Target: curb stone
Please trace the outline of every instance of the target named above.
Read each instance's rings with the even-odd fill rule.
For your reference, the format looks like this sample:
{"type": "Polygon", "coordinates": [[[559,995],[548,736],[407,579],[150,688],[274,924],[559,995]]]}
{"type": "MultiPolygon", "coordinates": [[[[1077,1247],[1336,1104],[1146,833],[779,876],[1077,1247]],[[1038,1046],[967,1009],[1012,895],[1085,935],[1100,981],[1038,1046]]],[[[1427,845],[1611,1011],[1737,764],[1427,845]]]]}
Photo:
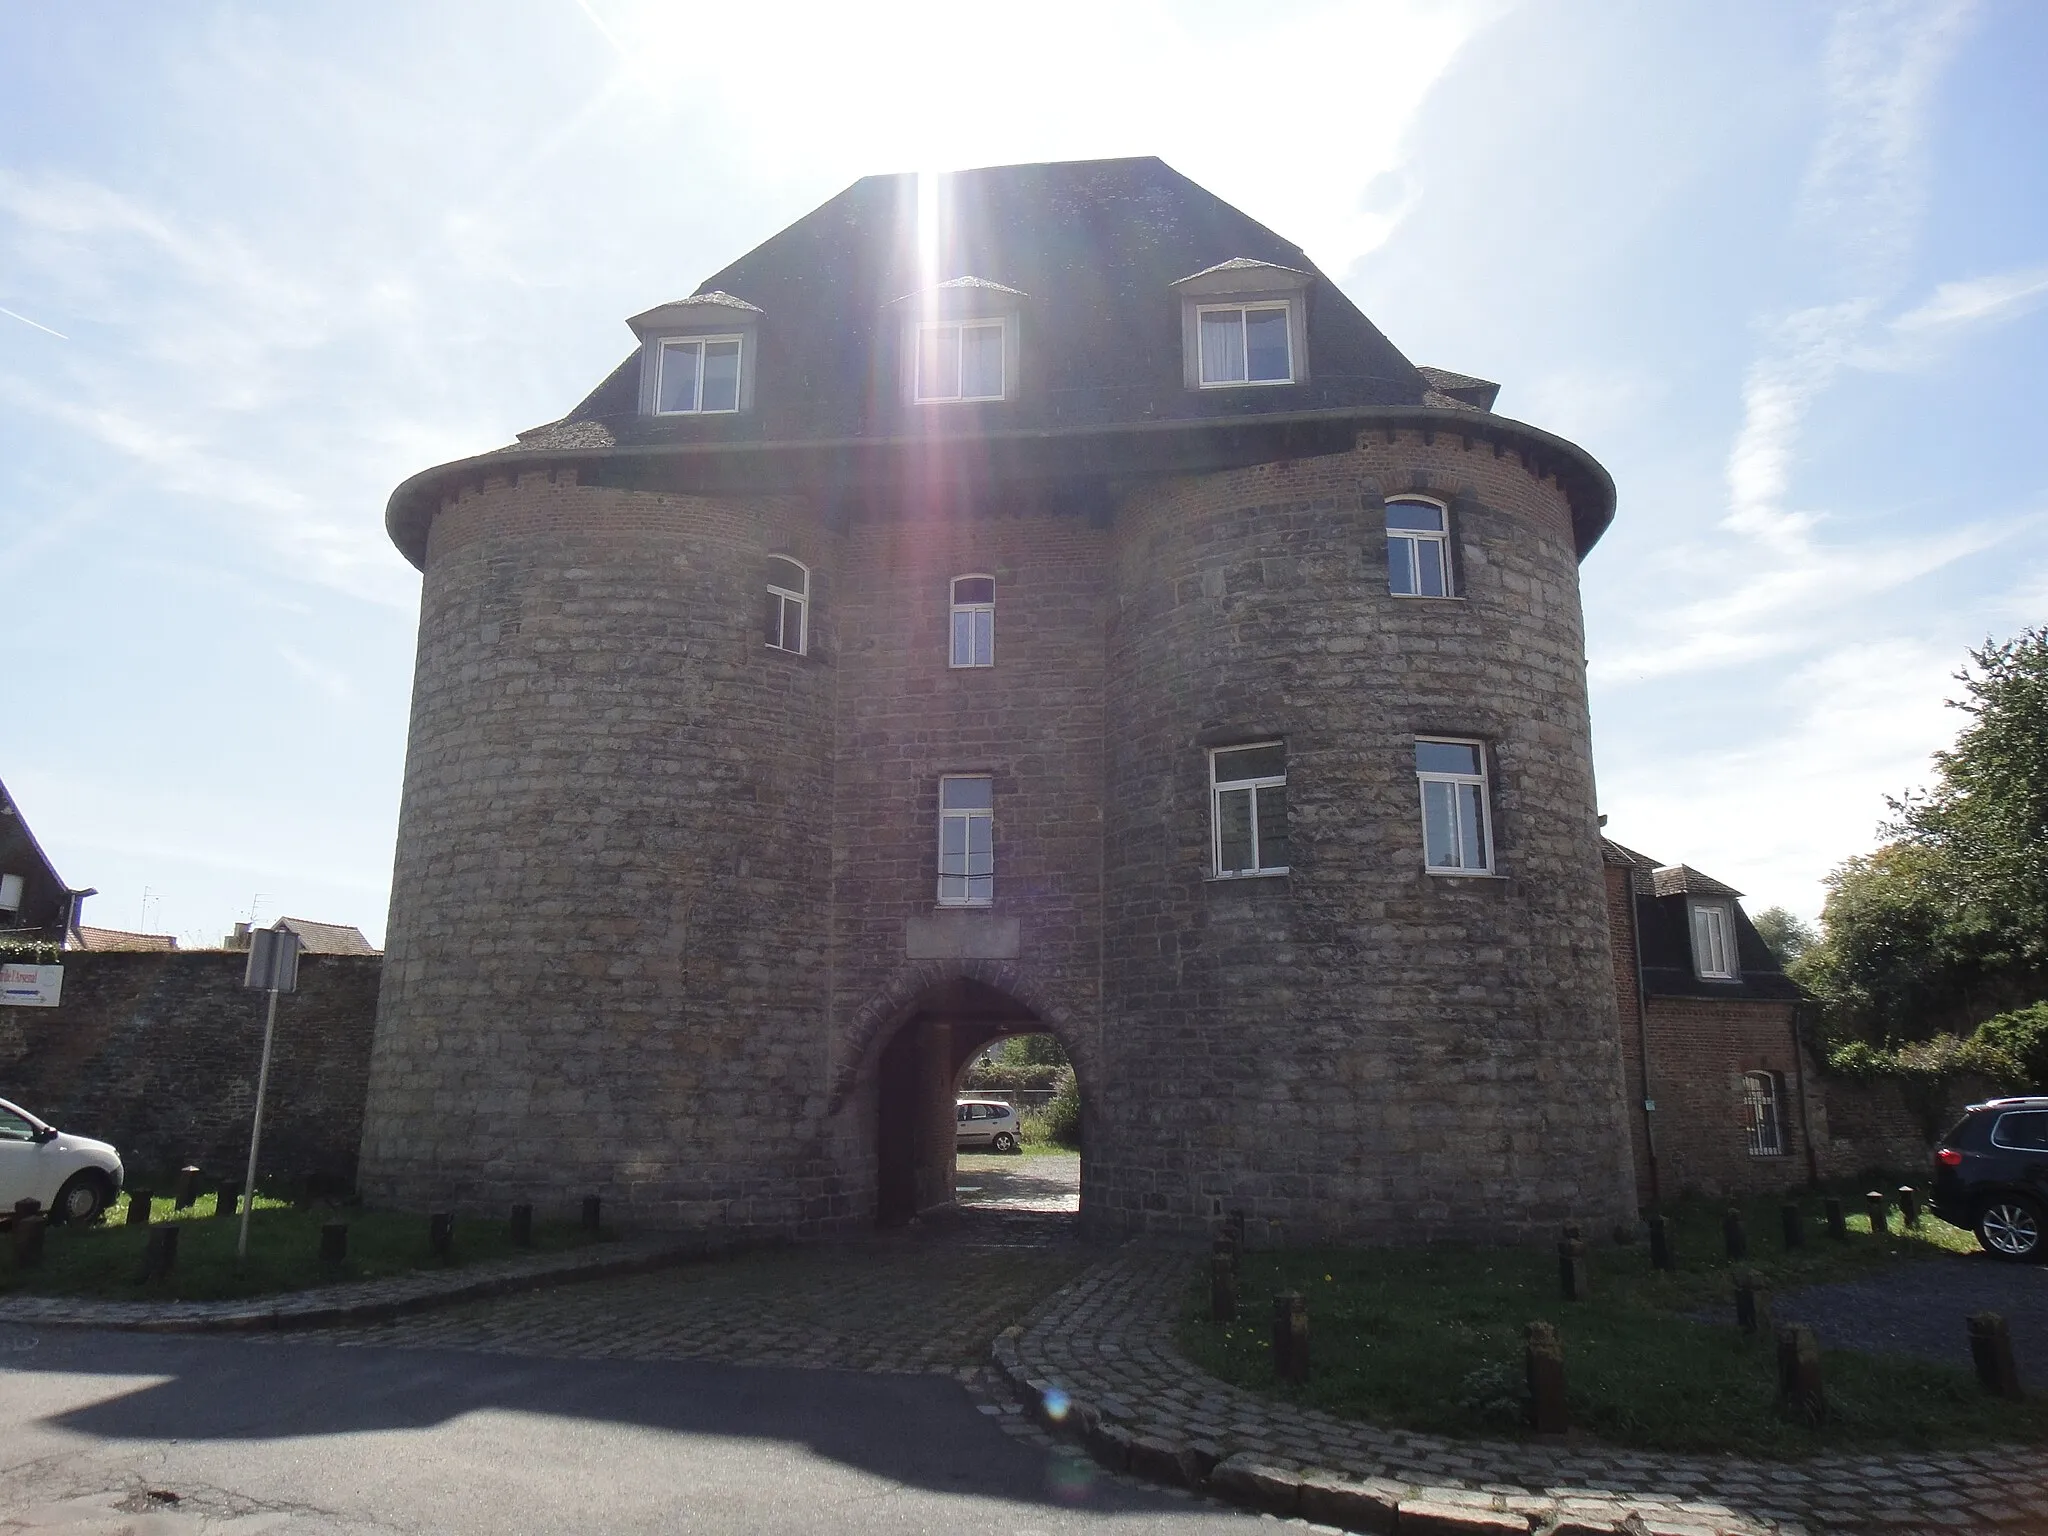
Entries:
{"type": "Polygon", "coordinates": [[[341,1323],[380,1322],[429,1309],[572,1282],[634,1275],[725,1254],[723,1248],[702,1243],[662,1240],[487,1262],[464,1270],[424,1271],[239,1302],[141,1302],[29,1296],[0,1298],[0,1323],[99,1328],[138,1332],[251,1332],[322,1327],[341,1323]]]}

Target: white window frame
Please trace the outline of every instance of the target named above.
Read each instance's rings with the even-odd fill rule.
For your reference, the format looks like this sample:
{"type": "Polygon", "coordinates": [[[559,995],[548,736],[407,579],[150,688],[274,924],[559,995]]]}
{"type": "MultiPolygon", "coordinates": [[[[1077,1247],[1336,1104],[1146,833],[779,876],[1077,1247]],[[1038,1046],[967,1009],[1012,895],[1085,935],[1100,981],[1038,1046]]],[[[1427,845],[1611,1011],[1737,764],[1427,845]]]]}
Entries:
{"type": "Polygon", "coordinates": [[[988,601],[961,602],[958,597],[959,584],[964,581],[986,580],[994,590],[995,576],[977,572],[955,576],[949,586],[950,607],[948,636],[949,666],[956,669],[986,668],[994,665],[994,629],[995,603],[992,596],[988,601]],[[963,660],[961,622],[963,617],[969,618],[968,642],[963,660]],[[985,636],[987,643],[986,660],[976,660],[977,643],[985,636]],[[985,627],[979,620],[984,614],[986,618],[985,627]]]}
{"type": "Polygon", "coordinates": [[[1701,980],[1731,982],[1739,980],[1739,968],[1736,947],[1736,930],[1731,904],[1726,901],[1695,901],[1690,902],[1689,927],[1696,976],[1701,980]],[[1709,944],[1702,941],[1710,929],[1716,929],[1725,968],[1717,969],[1709,966],[1709,944]]]}
{"type": "Polygon", "coordinates": [[[938,871],[936,894],[937,904],[942,907],[988,907],[993,905],[995,870],[993,846],[993,775],[982,774],[945,774],[940,777],[937,851],[938,871]],[[970,867],[957,871],[947,871],[946,830],[950,820],[963,822],[961,841],[963,862],[971,861],[973,845],[972,822],[977,819],[987,822],[988,857],[989,867],[985,876],[975,874],[970,867]],[[989,785],[989,805],[985,808],[947,808],[945,787],[948,783],[978,781],[989,785]],[[969,894],[966,883],[982,877],[988,881],[988,894],[979,896],[969,894]],[[949,894],[948,880],[961,881],[962,886],[949,894]]]}
{"type": "Polygon", "coordinates": [[[811,630],[808,611],[810,605],[809,588],[812,574],[807,564],[788,555],[774,554],[767,557],[769,561],[780,561],[793,566],[803,573],[803,590],[793,590],[769,580],[766,584],[766,592],[777,601],[777,638],[763,637],[768,648],[796,655],[807,655],[811,630]],[[793,606],[797,614],[799,633],[795,647],[784,643],[788,637],[788,615],[793,606]]]}
{"type": "Polygon", "coordinates": [[[1290,865],[1266,865],[1259,832],[1259,791],[1278,787],[1284,792],[1287,782],[1285,767],[1285,743],[1280,739],[1227,744],[1207,752],[1211,810],[1211,874],[1218,879],[1256,878],[1290,873],[1290,865]],[[1226,870],[1223,865],[1222,840],[1222,796],[1227,792],[1250,791],[1250,824],[1254,868],[1226,870]],[[1278,774],[1219,781],[1219,759],[1232,753],[1261,748],[1279,748],[1283,754],[1282,771],[1278,774]]]}
{"type": "Polygon", "coordinates": [[[739,410],[744,391],[745,339],[741,333],[663,338],[658,342],[653,397],[655,415],[736,414],[739,410]],[[708,410],[703,403],[703,374],[704,350],[709,344],[730,343],[735,347],[734,405],[708,410]],[[665,410],[661,407],[662,391],[662,373],[667,368],[670,351],[695,350],[697,372],[696,405],[686,410],[665,410]]]}
{"type": "Polygon", "coordinates": [[[1432,508],[1439,516],[1442,531],[1436,533],[1420,530],[1386,528],[1389,565],[1389,593],[1398,598],[1428,601],[1440,601],[1456,597],[1450,547],[1450,515],[1448,505],[1433,497],[1404,494],[1386,498],[1388,512],[1398,504],[1410,504],[1432,508]],[[1433,594],[1422,591],[1420,563],[1424,544],[1434,545],[1442,592],[1433,594]],[[1395,548],[1397,541],[1406,544],[1407,573],[1414,590],[1404,592],[1395,587],[1394,574],[1395,548]]]}
{"type": "Polygon", "coordinates": [[[1246,300],[1195,305],[1196,384],[1200,389],[1227,389],[1263,387],[1294,384],[1299,372],[1295,355],[1293,305],[1292,299],[1262,300],[1246,300]],[[1287,339],[1288,363],[1287,376],[1277,379],[1208,380],[1202,354],[1203,320],[1204,315],[1235,310],[1240,316],[1241,349],[1247,374],[1249,370],[1249,340],[1243,336],[1243,316],[1253,310],[1276,310],[1281,312],[1287,339]]]}
{"type": "Polygon", "coordinates": [[[911,393],[914,404],[943,404],[1000,401],[1007,398],[1010,373],[1010,326],[1006,316],[919,320],[911,330],[911,393]],[[959,366],[960,332],[991,327],[998,331],[1002,351],[998,373],[998,391],[994,394],[966,394],[958,388],[951,394],[926,393],[922,370],[926,337],[929,332],[949,329],[955,332],[955,376],[960,379],[962,371],[959,366]]]}
{"type": "Polygon", "coordinates": [[[0,916],[13,916],[18,914],[25,899],[25,877],[19,874],[0,874],[0,916]]]}
{"type": "Polygon", "coordinates": [[[1765,1070],[1756,1070],[1743,1073],[1745,1124],[1749,1155],[1753,1157],[1781,1157],[1787,1154],[1784,1120],[1781,1109],[1778,1074],[1765,1070]]]}
{"type": "MultiPolygon", "coordinates": [[[[1476,774],[1455,773],[1442,770],[1425,770],[1416,763],[1425,873],[1454,876],[1482,876],[1494,874],[1497,858],[1491,809],[1487,746],[1478,739],[1429,736],[1414,737],[1414,746],[1437,744],[1472,747],[1480,769],[1476,774]],[[1428,843],[1429,787],[1433,783],[1476,786],[1478,790],[1479,838],[1483,859],[1480,866],[1430,864],[1428,843]]],[[[1451,801],[1459,830],[1462,834],[1462,801],[1454,795],[1451,801]]],[[[1459,834],[1453,840],[1461,851],[1465,840],[1459,834]]]]}

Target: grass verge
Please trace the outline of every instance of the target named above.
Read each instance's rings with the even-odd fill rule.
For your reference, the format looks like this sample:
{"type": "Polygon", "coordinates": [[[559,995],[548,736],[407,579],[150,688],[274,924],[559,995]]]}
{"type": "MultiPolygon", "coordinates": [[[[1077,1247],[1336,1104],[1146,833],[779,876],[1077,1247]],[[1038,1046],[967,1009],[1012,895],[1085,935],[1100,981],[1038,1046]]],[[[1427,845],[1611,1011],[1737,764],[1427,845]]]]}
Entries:
{"type": "Polygon", "coordinates": [[[2048,1401],[1988,1399],[1968,1372],[1898,1356],[1826,1349],[1823,1362],[1828,1418],[1816,1426],[1777,1412],[1775,1346],[1768,1334],[1747,1338],[1732,1325],[1735,1274],[1753,1270],[1772,1293],[1868,1275],[1904,1261],[1975,1251],[1974,1238],[1926,1215],[1917,1232],[1874,1240],[1867,1217],[1852,1217],[1849,1241],[1831,1241],[1819,1225],[1819,1201],[1810,1201],[1807,1247],[1785,1252],[1778,1237],[1778,1200],[1746,1202],[1751,1259],[1737,1264],[1723,1254],[1720,1204],[1673,1211],[1679,1270],[1653,1272],[1645,1244],[1590,1243],[1591,1297],[1576,1304],[1561,1300],[1555,1250],[1438,1246],[1424,1249],[1288,1251],[1244,1255],[1238,1322],[1223,1326],[1209,1321],[1206,1267],[1190,1290],[1176,1336],[1191,1359],[1221,1379],[1331,1412],[1379,1423],[1459,1436],[1521,1434],[1524,1410],[1523,1327],[1538,1318],[1557,1325],[1565,1345],[1568,1404],[1574,1429],[1615,1444],[1658,1450],[1796,1456],[1827,1450],[1928,1449],[2048,1440],[2048,1401]],[[1276,1382],[1269,1345],[1272,1297],[1296,1289],[1309,1299],[1313,1370],[1305,1385],[1276,1382]]]}
{"type": "Polygon", "coordinates": [[[457,1219],[452,1257],[438,1260],[429,1252],[426,1216],[354,1207],[298,1209],[285,1201],[259,1196],[250,1221],[249,1251],[245,1262],[235,1256],[239,1219],[216,1215],[216,1195],[208,1193],[184,1211],[175,1211],[168,1195],[152,1201],[152,1222],[179,1222],[177,1262],[170,1276],[143,1284],[139,1279],[147,1227],[124,1225],[129,1197],[121,1195],[103,1223],[89,1227],[59,1226],[47,1230],[42,1264],[26,1269],[15,1264],[12,1241],[0,1235],[0,1295],[60,1296],[117,1300],[230,1300],[277,1294],[323,1285],[392,1276],[424,1269],[444,1269],[530,1251],[560,1251],[593,1241],[593,1236],[572,1223],[534,1223],[534,1250],[514,1247],[506,1220],[457,1219]],[[336,1219],[349,1224],[347,1260],[328,1265],[319,1259],[321,1226],[336,1219]]]}

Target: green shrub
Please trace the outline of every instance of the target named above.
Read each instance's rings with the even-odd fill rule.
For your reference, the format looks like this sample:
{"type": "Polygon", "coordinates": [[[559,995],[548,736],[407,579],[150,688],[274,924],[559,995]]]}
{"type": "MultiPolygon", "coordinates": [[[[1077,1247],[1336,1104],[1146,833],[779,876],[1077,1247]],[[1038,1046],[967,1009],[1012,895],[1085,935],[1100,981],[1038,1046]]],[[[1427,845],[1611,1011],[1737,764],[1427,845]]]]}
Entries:
{"type": "Polygon", "coordinates": [[[2013,1080],[2026,1087],[2040,1089],[2048,1084],[2048,1000],[2029,1007],[1998,1015],[1980,1024],[1969,1042],[1985,1054],[1997,1054],[2010,1064],[2013,1080]]]}
{"type": "Polygon", "coordinates": [[[1077,1080],[1072,1067],[1060,1068],[1054,1098],[1040,1111],[1039,1120],[1046,1140],[1055,1145],[1076,1149],[1080,1147],[1080,1099],[1077,1080]]]}

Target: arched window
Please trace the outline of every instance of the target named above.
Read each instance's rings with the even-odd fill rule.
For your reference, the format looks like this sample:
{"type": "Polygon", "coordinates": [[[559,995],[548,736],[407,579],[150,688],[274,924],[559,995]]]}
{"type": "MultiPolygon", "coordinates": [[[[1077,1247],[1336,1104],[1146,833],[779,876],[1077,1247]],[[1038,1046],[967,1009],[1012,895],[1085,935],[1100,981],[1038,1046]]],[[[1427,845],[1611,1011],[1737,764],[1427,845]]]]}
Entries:
{"type": "Polygon", "coordinates": [[[1415,497],[1398,497],[1386,502],[1386,519],[1390,591],[1395,595],[1439,598],[1453,595],[1448,550],[1448,513],[1442,503],[1415,497]]]}
{"type": "Polygon", "coordinates": [[[1749,1155],[1759,1157],[1784,1155],[1786,1149],[1780,1112],[1777,1074],[1767,1071],[1753,1071],[1744,1074],[1744,1101],[1749,1155]]]}
{"type": "Polygon", "coordinates": [[[808,633],[809,572],[805,566],[788,557],[770,556],[767,563],[766,642],[770,647],[800,655],[806,653],[808,633]]]}
{"type": "Polygon", "coordinates": [[[992,575],[964,575],[954,579],[951,585],[951,620],[950,665],[956,668],[993,666],[993,626],[995,607],[995,584],[992,575]]]}

